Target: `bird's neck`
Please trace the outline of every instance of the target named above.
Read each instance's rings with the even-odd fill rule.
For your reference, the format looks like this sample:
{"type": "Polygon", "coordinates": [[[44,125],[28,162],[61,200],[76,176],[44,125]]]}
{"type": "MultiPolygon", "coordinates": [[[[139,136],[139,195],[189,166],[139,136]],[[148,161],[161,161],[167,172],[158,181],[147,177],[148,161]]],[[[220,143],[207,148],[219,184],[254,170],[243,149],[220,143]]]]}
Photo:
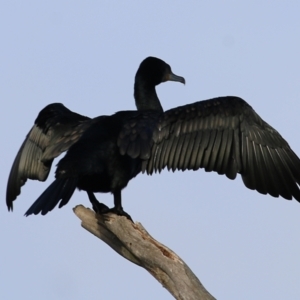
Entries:
{"type": "Polygon", "coordinates": [[[150,86],[143,82],[137,79],[136,79],[134,87],[134,99],[135,97],[136,106],[138,111],[149,110],[153,110],[161,112],[163,112],[163,109],[160,102],[158,97],[154,86],[150,86]]]}

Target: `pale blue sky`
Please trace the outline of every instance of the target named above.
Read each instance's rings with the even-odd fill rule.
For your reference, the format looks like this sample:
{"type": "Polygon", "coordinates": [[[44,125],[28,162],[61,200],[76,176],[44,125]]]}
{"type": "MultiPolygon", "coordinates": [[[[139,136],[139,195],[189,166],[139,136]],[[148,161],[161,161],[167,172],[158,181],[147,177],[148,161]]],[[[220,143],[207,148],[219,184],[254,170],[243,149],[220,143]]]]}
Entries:
{"type": "MultiPolygon", "coordinates": [[[[187,84],[165,83],[157,88],[164,109],[218,96],[236,95],[245,99],[263,118],[280,132],[296,153],[300,155],[299,127],[300,91],[300,34],[300,1],[180,1],[122,2],[104,1],[4,1],[0,5],[0,84],[2,143],[1,183],[0,188],[3,199],[0,213],[1,239],[0,274],[0,299],[172,299],[171,295],[146,272],[120,257],[103,243],[82,229],[71,209],[78,204],[90,205],[85,192],[76,192],[68,205],[45,216],[22,217],[26,210],[53,180],[53,171],[46,183],[28,181],[15,204],[14,213],[7,212],[4,198],[8,174],[15,155],[40,110],[49,103],[62,102],[70,109],[91,117],[103,114],[111,114],[119,110],[134,109],[133,90],[134,76],[140,62],[149,55],[160,57],[171,65],[174,73],[185,77],[187,84]]],[[[245,188],[240,178],[234,181],[218,175],[201,170],[196,172],[163,173],[155,176],[138,175],[123,192],[123,206],[135,220],[141,222],[152,235],[180,255],[212,294],[219,299],[300,299],[300,203],[265,196],[245,188]]],[[[98,194],[98,198],[110,206],[114,203],[111,195],[98,194]]]]}

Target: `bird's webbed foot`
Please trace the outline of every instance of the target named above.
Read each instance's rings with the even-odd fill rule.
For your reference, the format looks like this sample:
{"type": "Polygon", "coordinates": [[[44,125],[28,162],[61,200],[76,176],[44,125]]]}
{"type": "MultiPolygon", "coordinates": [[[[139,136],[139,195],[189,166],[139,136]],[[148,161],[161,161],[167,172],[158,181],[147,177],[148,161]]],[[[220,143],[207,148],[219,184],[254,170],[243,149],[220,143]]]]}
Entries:
{"type": "Polygon", "coordinates": [[[124,216],[128,219],[133,222],[133,221],[130,215],[124,211],[122,207],[116,207],[116,206],[112,208],[108,208],[106,211],[102,211],[101,214],[112,213],[113,213],[120,216],[124,216]]]}
{"type": "Polygon", "coordinates": [[[128,219],[133,222],[133,221],[130,215],[123,210],[122,206],[119,205],[112,208],[110,208],[104,204],[99,202],[96,198],[94,194],[91,192],[87,192],[88,194],[89,199],[92,205],[94,211],[99,214],[102,215],[109,213],[113,213],[120,216],[124,216],[128,219]]]}
{"type": "Polygon", "coordinates": [[[96,199],[95,195],[91,192],[87,192],[88,194],[89,199],[92,205],[93,210],[97,213],[102,214],[107,212],[107,210],[109,210],[108,206],[104,205],[106,204],[101,203],[96,199]]]}

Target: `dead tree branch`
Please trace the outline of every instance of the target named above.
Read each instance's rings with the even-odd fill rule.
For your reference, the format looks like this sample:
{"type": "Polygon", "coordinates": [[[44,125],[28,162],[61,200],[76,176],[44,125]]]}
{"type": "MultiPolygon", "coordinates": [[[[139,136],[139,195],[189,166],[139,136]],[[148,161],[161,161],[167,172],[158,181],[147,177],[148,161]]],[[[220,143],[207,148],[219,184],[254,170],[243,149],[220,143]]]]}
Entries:
{"type": "Polygon", "coordinates": [[[149,234],[140,223],[132,223],[124,217],[117,216],[113,214],[108,214],[104,216],[97,215],[91,210],[79,205],[73,209],[78,218],[82,221],[81,226],[103,241],[125,258],[134,263],[144,268],[160,282],[176,299],[185,300],[199,299],[208,300],[215,299],[203,286],[198,279],[178,255],[171,250],[154,239],[149,234]]]}

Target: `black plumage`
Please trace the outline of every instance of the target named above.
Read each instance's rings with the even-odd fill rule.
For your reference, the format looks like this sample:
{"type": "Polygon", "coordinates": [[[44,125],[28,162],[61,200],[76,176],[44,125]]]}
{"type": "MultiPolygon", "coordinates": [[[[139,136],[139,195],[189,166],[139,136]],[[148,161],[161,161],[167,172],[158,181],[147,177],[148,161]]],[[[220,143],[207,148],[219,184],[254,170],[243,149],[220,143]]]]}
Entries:
{"type": "MultiPolygon", "coordinates": [[[[45,214],[53,209],[58,203],[60,208],[69,201],[76,187],[87,191],[90,200],[95,208],[100,212],[112,211],[128,216],[123,210],[121,204],[121,190],[127,185],[128,181],[138,174],[141,170],[141,158],[133,157],[126,155],[121,155],[117,143],[117,137],[128,121],[134,120],[138,121],[140,116],[145,119],[148,115],[154,117],[163,111],[154,87],[164,81],[178,81],[184,83],[184,78],[173,74],[169,65],[157,58],[149,57],[140,64],[135,78],[134,95],[139,112],[146,112],[144,116],[136,111],[127,111],[119,112],[111,116],[102,116],[92,119],[75,113],[58,103],[48,105],[39,113],[34,125],[26,137],[14,161],[9,177],[7,186],[6,201],[9,210],[13,210],[13,202],[21,192],[21,188],[29,178],[46,181],[54,158],[68,149],[67,155],[59,162],[56,172],[56,179],[28,210],[25,215],[41,213],[45,214]],[[92,192],[112,192],[114,196],[115,207],[111,210],[96,200],[92,192]]],[[[150,133],[144,131],[140,137],[141,143],[131,144],[131,148],[126,150],[134,156],[137,151],[142,153],[149,150],[150,133]]],[[[131,131],[131,142],[134,137],[133,131],[131,131]]]]}
{"type": "Polygon", "coordinates": [[[69,149],[66,155],[58,164],[56,172],[56,179],[31,207],[26,214],[46,213],[51,210],[60,202],[59,208],[68,202],[76,187],[87,191],[91,202],[101,212],[111,211],[101,204],[97,205],[93,192],[113,192],[115,205],[112,211],[126,215],[121,206],[121,190],[141,171],[151,175],[154,172],[159,172],[166,167],[170,170],[196,170],[203,167],[206,171],[214,171],[233,179],[240,173],[246,187],[256,190],[260,193],[300,201],[300,160],[279,133],[259,117],[253,109],[241,98],[229,96],[216,98],[182,106],[164,112],[155,91],[156,85],[169,79],[184,82],[184,78],[172,75],[170,66],[157,58],[147,58],[141,64],[135,79],[135,96],[137,111],[122,111],[110,116],[103,116],[91,120],[73,113],[64,129],[58,125],[51,113],[44,119],[43,126],[39,126],[38,118],[36,123],[23,144],[14,163],[8,183],[7,196],[7,207],[12,210],[12,202],[20,192],[20,187],[27,178],[45,180],[54,157],[63,151],[69,149]],[[37,139],[39,148],[44,145],[47,160],[35,163],[36,150],[25,150],[34,132],[46,134],[48,129],[51,134],[46,143],[44,137],[37,139]]]}
{"type": "Polygon", "coordinates": [[[53,159],[69,148],[81,135],[83,131],[90,123],[90,118],[80,115],[69,110],[63,105],[59,103],[54,103],[45,107],[38,115],[33,126],[27,135],[17,154],[11,169],[7,185],[6,202],[9,210],[13,210],[13,202],[21,192],[21,187],[26,183],[27,179],[35,179],[41,181],[45,181],[49,174],[53,159]]]}

